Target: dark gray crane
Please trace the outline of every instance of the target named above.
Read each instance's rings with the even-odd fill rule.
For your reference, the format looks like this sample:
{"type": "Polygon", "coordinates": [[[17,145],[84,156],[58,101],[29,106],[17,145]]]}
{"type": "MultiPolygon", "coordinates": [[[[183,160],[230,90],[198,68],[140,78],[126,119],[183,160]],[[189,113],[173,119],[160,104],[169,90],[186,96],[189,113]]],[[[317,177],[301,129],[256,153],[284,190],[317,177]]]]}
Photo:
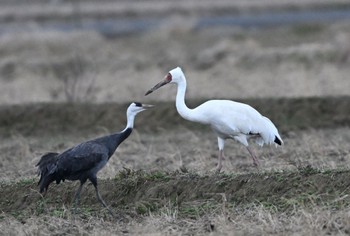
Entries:
{"type": "Polygon", "coordinates": [[[73,181],[78,180],[80,181],[80,185],[75,195],[74,202],[76,208],[80,202],[80,193],[85,182],[89,179],[95,187],[97,198],[108,210],[113,216],[113,213],[101,197],[98,189],[96,173],[104,167],[119,145],[121,143],[130,135],[133,129],[135,116],[140,112],[153,106],[134,102],[127,108],[127,124],[125,129],[121,132],[98,138],[81,143],[59,154],[52,152],[43,155],[37,165],[38,167],[38,175],[41,175],[38,184],[40,187],[40,193],[46,193],[50,184],[54,181],[58,184],[62,181],[69,180],[73,181]]]}

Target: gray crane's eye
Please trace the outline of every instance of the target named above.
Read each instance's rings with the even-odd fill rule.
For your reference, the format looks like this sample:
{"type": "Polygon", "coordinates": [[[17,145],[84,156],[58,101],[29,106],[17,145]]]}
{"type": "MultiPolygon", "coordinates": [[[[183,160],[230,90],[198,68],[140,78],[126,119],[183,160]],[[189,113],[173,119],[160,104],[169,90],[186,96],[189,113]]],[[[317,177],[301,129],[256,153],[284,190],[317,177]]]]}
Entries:
{"type": "Polygon", "coordinates": [[[142,104],[138,102],[134,102],[134,104],[138,107],[142,107],[142,104]]]}

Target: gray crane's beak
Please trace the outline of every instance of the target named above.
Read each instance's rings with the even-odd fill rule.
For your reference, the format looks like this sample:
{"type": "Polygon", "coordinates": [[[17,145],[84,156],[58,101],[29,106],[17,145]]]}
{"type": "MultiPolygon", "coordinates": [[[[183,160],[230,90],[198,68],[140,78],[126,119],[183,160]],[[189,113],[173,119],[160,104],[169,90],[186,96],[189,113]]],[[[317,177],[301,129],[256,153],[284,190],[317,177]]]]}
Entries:
{"type": "Polygon", "coordinates": [[[142,104],[142,108],[147,109],[154,107],[154,105],[146,104],[142,104]]]}
{"type": "Polygon", "coordinates": [[[146,96],[159,88],[169,83],[171,81],[165,80],[162,81],[157,84],[152,88],[146,92],[145,96],[146,96]]]}

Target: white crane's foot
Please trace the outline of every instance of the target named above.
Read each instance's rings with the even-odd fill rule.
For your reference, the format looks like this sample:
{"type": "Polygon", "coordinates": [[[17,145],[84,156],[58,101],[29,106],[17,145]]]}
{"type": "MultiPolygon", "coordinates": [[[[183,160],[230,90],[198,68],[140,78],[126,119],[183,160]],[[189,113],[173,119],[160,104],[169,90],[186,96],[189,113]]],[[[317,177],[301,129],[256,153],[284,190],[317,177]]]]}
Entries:
{"type": "Polygon", "coordinates": [[[225,157],[222,149],[220,150],[219,151],[218,160],[218,164],[216,168],[216,173],[220,173],[222,168],[222,163],[224,159],[225,161],[225,157]]]}
{"type": "Polygon", "coordinates": [[[253,164],[259,171],[260,168],[260,162],[256,159],[254,159],[253,164]]]}
{"type": "Polygon", "coordinates": [[[216,173],[220,173],[222,169],[222,167],[221,163],[219,164],[218,164],[215,170],[216,173]]]}
{"type": "Polygon", "coordinates": [[[184,173],[188,173],[190,171],[186,168],[187,167],[183,165],[179,168],[180,170],[180,171],[184,173]]]}
{"type": "Polygon", "coordinates": [[[253,162],[254,166],[259,166],[260,164],[258,160],[256,159],[255,158],[253,162]]]}
{"type": "Polygon", "coordinates": [[[253,151],[248,147],[246,147],[250,154],[253,160],[253,164],[258,170],[260,165],[260,164],[258,159],[253,151]]]}

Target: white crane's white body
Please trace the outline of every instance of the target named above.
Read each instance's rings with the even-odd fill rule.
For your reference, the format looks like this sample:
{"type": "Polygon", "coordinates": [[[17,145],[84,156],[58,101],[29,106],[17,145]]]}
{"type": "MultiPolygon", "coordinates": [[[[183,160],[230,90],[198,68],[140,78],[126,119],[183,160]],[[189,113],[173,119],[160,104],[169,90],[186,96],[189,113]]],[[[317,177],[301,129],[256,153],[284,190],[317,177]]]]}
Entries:
{"type": "Polygon", "coordinates": [[[192,121],[210,125],[215,133],[217,133],[219,150],[219,162],[218,169],[220,172],[221,166],[221,161],[223,157],[224,139],[233,139],[246,146],[254,161],[254,164],[258,165],[258,162],[255,155],[250,148],[247,140],[250,138],[254,138],[259,145],[275,143],[281,145],[283,142],[274,124],[266,117],[262,116],[259,112],[249,105],[228,100],[210,100],[193,109],[188,108],[185,103],[186,81],[185,75],[179,67],[178,67],[170,71],[163,81],[159,83],[146,93],[146,95],[152,92],[162,86],[169,83],[173,83],[177,84],[176,107],[179,114],[185,119],[192,121]]]}
{"type": "MultiPolygon", "coordinates": [[[[276,135],[281,141],[281,139],[276,128],[270,120],[262,115],[256,110],[249,105],[228,100],[210,100],[195,108],[191,111],[194,117],[189,119],[190,120],[199,122],[205,124],[209,124],[218,137],[225,139],[234,139],[246,146],[248,146],[247,138],[254,137],[256,142],[260,145],[274,143],[275,137],[276,135]]],[[[179,112],[183,118],[187,119],[189,118],[179,112]]]]}

